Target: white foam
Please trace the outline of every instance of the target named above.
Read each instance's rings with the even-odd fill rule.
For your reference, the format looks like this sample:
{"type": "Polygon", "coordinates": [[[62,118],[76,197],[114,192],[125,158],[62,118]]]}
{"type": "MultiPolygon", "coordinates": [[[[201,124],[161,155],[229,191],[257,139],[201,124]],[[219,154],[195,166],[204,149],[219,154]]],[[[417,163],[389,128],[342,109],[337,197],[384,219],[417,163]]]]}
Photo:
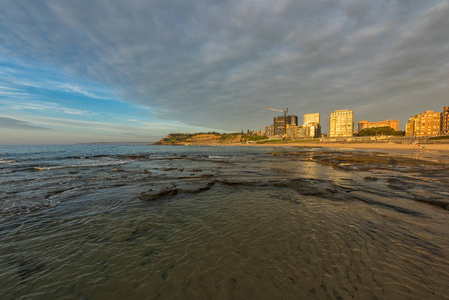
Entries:
{"type": "Polygon", "coordinates": [[[16,163],[16,161],[15,160],[11,160],[1,159],[0,157],[0,164],[4,163],[7,164],[12,163],[16,163]]]}

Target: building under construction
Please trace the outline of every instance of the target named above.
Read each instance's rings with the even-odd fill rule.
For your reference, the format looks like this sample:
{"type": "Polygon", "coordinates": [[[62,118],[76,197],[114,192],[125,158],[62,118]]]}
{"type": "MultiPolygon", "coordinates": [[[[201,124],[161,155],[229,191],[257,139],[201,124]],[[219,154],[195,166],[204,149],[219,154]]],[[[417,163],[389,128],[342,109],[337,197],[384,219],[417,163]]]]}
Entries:
{"type": "Polygon", "coordinates": [[[286,129],[285,125],[292,125],[297,126],[298,124],[298,117],[294,115],[287,115],[284,120],[284,116],[282,116],[274,117],[273,126],[273,135],[285,135],[286,133],[286,129]]]}

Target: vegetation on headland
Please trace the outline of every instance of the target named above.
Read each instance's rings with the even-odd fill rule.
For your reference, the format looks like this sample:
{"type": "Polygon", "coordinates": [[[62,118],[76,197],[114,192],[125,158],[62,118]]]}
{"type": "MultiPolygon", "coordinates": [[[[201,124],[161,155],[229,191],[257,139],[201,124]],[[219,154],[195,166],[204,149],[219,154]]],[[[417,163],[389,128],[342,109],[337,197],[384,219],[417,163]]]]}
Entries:
{"type": "Polygon", "coordinates": [[[247,143],[249,142],[254,143],[258,143],[269,139],[265,136],[255,135],[251,135],[239,133],[228,133],[208,132],[192,133],[171,133],[164,138],[153,144],[160,145],[193,145],[226,144],[247,143]]]}
{"type": "Polygon", "coordinates": [[[350,138],[330,139],[277,139],[255,134],[229,133],[206,132],[194,133],[171,133],[153,145],[226,145],[249,144],[274,145],[279,144],[290,144],[321,143],[325,144],[342,143],[388,143],[388,142],[400,144],[423,143],[449,143],[449,136],[427,137],[420,138],[414,137],[404,137],[402,132],[398,132],[394,135],[395,131],[385,130],[382,127],[381,130],[371,130],[379,128],[370,128],[369,130],[361,131],[359,135],[350,138]],[[390,135],[385,134],[390,133],[390,135]]]}
{"type": "Polygon", "coordinates": [[[406,132],[402,131],[395,131],[393,128],[389,127],[374,127],[372,128],[366,128],[360,131],[357,135],[358,136],[404,136],[406,132]]]}
{"type": "Polygon", "coordinates": [[[264,136],[247,135],[243,135],[241,136],[241,140],[242,142],[253,141],[257,141],[257,142],[261,141],[268,140],[268,137],[264,136]]]}
{"type": "Polygon", "coordinates": [[[202,132],[198,133],[170,133],[164,138],[153,144],[160,145],[202,145],[219,144],[223,144],[238,143],[242,141],[242,134],[236,133],[223,134],[216,132],[202,132]]]}

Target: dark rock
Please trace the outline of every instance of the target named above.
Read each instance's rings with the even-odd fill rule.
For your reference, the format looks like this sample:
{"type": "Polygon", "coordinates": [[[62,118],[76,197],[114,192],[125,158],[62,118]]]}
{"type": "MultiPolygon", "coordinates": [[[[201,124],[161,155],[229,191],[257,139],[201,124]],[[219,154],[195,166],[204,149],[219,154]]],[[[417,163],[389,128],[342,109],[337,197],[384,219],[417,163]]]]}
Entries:
{"type": "Polygon", "coordinates": [[[439,198],[423,198],[415,197],[415,200],[421,202],[436,206],[440,207],[444,209],[449,210],[449,200],[447,200],[439,198]]]}
{"type": "Polygon", "coordinates": [[[22,280],[23,281],[27,279],[37,273],[43,271],[44,267],[44,265],[41,261],[37,259],[32,259],[34,260],[25,260],[19,263],[19,265],[17,271],[22,280]]]}
{"type": "Polygon", "coordinates": [[[145,159],[149,157],[145,155],[129,155],[128,158],[129,159],[135,160],[136,159],[145,159]]]}
{"type": "Polygon", "coordinates": [[[168,278],[168,272],[167,271],[163,273],[162,276],[161,276],[164,281],[168,278]]]}
{"type": "Polygon", "coordinates": [[[214,183],[215,182],[201,182],[197,183],[193,182],[188,182],[181,184],[177,187],[179,193],[197,193],[208,190],[211,188],[214,183]]]}
{"type": "Polygon", "coordinates": [[[178,194],[178,190],[176,189],[166,189],[162,190],[158,190],[154,191],[151,190],[147,192],[143,192],[141,193],[139,198],[142,200],[149,201],[156,200],[165,197],[172,196],[178,194]]]}
{"type": "Polygon", "coordinates": [[[388,188],[396,190],[404,190],[408,189],[408,187],[403,185],[394,184],[390,184],[386,186],[388,187],[388,188]]]}
{"type": "Polygon", "coordinates": [[[388,178],[387,181],[389,183],[398,184],[403,183],[402,181],[396,178],[388,178]]]}
{"type": "Polygon", "coordinates": [[[139,197],[142,200],[149,201],[156,200],[162,198],[176,195],[182,193],[198,193],[204,191],[209,190],[214,183],[213,181],[211,182],[184,182],[176,184],[172,183],[171,185],[164,184],[162,188],[156,189],[151,189],[147,192],[142,192],[139,197]]]}
{"type": "Polygon", "coordinates": [[[365,177],[364,180],[367,181],[376,181],[380,180],[376,177],[371,177],[367,176],[369,177],[365,177]]]}

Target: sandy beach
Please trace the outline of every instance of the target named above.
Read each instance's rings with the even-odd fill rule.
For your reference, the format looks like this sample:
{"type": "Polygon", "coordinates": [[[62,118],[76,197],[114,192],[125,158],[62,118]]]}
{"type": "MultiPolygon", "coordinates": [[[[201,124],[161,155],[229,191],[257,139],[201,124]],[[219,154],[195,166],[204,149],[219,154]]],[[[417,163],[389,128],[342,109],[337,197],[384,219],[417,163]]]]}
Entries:
{"type": "Polygon", "coordinates": [[[267,146],[290,147],[320,148],[350,149],[385,150],[392,151],[390,150],[405,151],[414,151],[418,152],[426,151],[424,152],[430,151],[449,152],[449,144],[424,144],[420,145],[416,144],[406,144],[384,143],[305,143],[297,142],[299,143],[260,144],[249,144],[247,145],[260,146],[267,146]],[[424,151],[422,146],[425,146],[424,151]]]}

